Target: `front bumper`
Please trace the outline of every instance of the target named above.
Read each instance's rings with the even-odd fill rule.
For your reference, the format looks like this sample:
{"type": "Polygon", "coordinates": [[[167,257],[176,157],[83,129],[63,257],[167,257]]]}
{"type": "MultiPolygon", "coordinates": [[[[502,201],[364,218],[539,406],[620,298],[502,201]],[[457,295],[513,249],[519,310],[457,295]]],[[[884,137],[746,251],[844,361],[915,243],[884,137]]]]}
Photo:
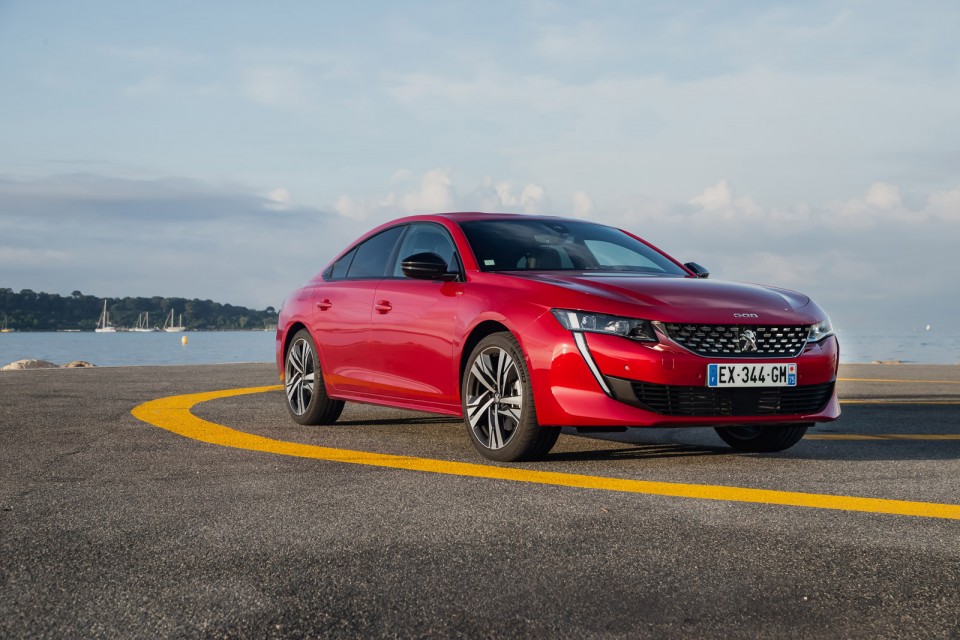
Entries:
{"type": "Polygon", "coordinates": [[[651,344],[638,343],[619,336],[594,333],[580,334],[580,339],[561,327],[545,322],[524,333],[522,340],[530,361],[538,420],[542,425],[587,427],[634,426],[663,427],[822,422],[836,419],[841,414],[835,388],[839,350],[836,338],[831,336],[818,343],[808,344],[799,356],[792,358],[723,358],[699,356],[667,340],[651,344]],[[707,364],[713,362],[748,364],[797,363],[798,373],[797,386],[730,389],[714,389],[706,386],[707,364]]]}

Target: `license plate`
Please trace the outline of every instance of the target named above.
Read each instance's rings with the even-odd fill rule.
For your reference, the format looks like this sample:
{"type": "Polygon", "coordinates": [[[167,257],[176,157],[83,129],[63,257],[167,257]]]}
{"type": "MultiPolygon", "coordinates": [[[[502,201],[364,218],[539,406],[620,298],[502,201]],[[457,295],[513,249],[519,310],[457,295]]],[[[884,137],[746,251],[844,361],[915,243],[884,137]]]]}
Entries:
{"type": "Polygon", "coordinates": [[[716,364],[710,363],[708,367],[707,387],[773,387],[796,386],[797,382],[797,367],[796,363],[780,364],[716,364]]]}

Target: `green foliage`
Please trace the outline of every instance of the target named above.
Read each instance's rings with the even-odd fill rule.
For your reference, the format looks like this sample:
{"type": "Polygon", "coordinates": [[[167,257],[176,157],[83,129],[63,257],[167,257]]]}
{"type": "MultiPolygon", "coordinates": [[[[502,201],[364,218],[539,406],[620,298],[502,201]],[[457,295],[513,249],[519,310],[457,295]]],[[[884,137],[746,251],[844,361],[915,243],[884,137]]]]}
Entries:
{"type": "MultiPolygon", "coordinates": [[[[176,321],[182,316],[186,330],[259,330],[276,327],[277,318],[275,310],[271,307],[261,311],[198,299],[151,297],[106,298],[111,323],[118,328],[134,327],[141,313],[150,313],[150,325],[162,327],[172,308],[176,321]]],[[[67,297],[56,294],[38,293],[25,288],[18,293],[9,288],[0,288],[0,325],[18,331],[94,330],[101,313],[104,299],[74,291],[67,297]]]]}

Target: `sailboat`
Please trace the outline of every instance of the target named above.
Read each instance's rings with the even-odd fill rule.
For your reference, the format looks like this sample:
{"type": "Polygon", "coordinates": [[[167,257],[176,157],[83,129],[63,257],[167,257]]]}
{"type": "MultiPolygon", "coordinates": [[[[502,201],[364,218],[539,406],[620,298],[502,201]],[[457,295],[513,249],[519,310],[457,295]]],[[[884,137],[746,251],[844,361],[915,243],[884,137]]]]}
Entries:
{"type": "Polygon", "coordinates": [[[172,308],[168,317],[163,326],[163,331],[168,332],[182,332],[185,330],[182,319],[182,313],[180,314],[178,323],[174,324],[174,311],[172,308]]]}
{"type": "Polygon", "coordinates": [[[138,332],[153,332],[158,330],[154,327],[150,327],[149,316],[149,312],[142,313],[138,316],[137,325],[131,331],[138,332]]]}
{"type": "Polygon", "coordinates": [[[107,308],[107,302],[105,298],[103,309],[94,332],[116,332],[116,328],[109,323],[109,314],[107,308]]]}
{"type": "Polygon", "coordinates": [[[3,322],[2,327],[0,327],[0,333],[8,333],[13,331],[13,329],[8,328],[8,318],[5,314],[3,322]]]}

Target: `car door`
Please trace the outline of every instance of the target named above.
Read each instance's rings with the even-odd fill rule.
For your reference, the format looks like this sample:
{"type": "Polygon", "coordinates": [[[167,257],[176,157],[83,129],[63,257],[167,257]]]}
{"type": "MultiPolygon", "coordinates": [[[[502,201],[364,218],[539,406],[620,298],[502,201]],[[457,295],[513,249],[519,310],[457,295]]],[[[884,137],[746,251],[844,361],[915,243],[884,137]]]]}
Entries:
{"type": "Polygon", "coordinates": [[[324,380],[332,394],[343,394],[355,397],[373,395],[372,383],[377,365],[370,342],[371,332],[371,318],[376,290],[388,267],[392,268],[397,243],[405,227],[401,225],[384,231],[368,239],[343,256],[324,277],[325,281],[315,289],[313,319],[312,323],[324,373],[324,380]]]}
{"type": "Polygon", "coordinates": [[[433,223],[418,223],[410,225],[400,244],[392,269],[377,287],[371,324],[371,343],[376,355],[377,371],[372,382],[378,393],[414,406],[453,411],[460,405],[458,382],[459,363],[457,358],[460,338],[464,330],[459,321],[457,311],[465,285],[455,245],[447,230],[441,225],[433,223]],[[403,259],[420,252],[432,252],[440,255],[458,276],[452,281],[411,279],[404,276],[400,265],[403,259]]]}

